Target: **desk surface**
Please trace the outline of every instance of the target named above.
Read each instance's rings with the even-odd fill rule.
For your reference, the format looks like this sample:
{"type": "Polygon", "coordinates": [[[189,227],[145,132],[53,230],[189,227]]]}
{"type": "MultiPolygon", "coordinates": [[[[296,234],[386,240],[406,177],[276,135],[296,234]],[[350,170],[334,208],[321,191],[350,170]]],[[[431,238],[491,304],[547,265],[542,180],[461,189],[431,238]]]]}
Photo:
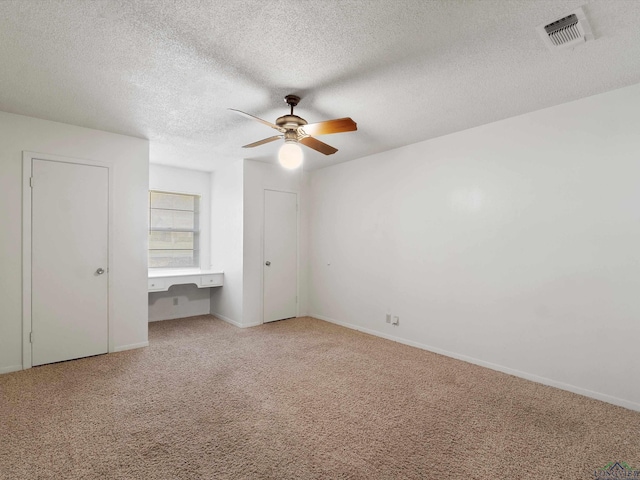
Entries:
{"type": "Polygon", "coordinates": [[[224,271],[212,270],[206,270],[190,268],[191,269],[176,269],[160,268],[156,269],[148,269],[148,278],[168,278],[175,277],[205,275],[218,274],[222,274],[224,271]]]}
{"type": "Polygon", "coordinates": [[[167,291],[172,285],[189,284],[195,284],[198,288],[223,287],[224,277],[223,272],[219,271],[196,269],[150,269],[148,273],[148,292],[154,292],[167,291]]]}

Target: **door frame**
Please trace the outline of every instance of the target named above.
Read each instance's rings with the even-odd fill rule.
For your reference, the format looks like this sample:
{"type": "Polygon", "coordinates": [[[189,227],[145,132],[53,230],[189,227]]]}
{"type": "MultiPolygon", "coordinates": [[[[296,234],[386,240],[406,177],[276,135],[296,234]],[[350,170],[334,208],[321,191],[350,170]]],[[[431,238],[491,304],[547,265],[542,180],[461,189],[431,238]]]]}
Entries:
{"type": "MultiPolygon", "coordinates": [[[[32,196],[31,187],[32,167],[34,159],[61,163],[76,164],[106,168],[108,173],[108,202],[107,273],[113,272],[113,259],[111,254],[113,242],[113,210],[114,194],[113,194],[115,167],[103,162],[81,158],[77,158],[27,151],[22,151],[22,188],[23,192],[22,199],[22,253],[22,370],[32,368],[32,345],[30,339],[32,328],[32,196]]],[[[108,353],[114,352],[114,345],[111,313],[113,309],[112,298],[110,294],[112,276],[108,274],[107,291],[107,313],[108,353]]]]}
{"type": "Polygon", "coordinates": [[[265,233],[266,191],[294,194],[296,195],[296,279],[296,318],[299,317],[300,311],[300,192],[295,190],[264,187],[262,197],[262,217],[261,234],[262,238],[261,267],[261,293],[260,300],[262,315],[262,324],[265,324],[264,299],[264,285],[265,249],[265,233]]]}

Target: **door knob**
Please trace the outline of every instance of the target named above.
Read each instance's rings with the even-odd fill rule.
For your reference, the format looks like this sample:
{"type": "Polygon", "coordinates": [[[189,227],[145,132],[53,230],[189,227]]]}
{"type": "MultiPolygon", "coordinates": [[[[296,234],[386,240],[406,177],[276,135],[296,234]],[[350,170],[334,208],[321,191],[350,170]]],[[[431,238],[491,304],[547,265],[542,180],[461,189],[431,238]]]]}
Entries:
{"type": "Polygon", "coordinates": [[[102,275],[105,271],[103,268],[99,268],[96,270],[96,274],[98,275],[102,275]]]}
{"type": "Polygon", "coordinates": [[[266,261],[265,264],[266,266],[270,266],[271,264],[271,262],[270,261],[266,261]]]}

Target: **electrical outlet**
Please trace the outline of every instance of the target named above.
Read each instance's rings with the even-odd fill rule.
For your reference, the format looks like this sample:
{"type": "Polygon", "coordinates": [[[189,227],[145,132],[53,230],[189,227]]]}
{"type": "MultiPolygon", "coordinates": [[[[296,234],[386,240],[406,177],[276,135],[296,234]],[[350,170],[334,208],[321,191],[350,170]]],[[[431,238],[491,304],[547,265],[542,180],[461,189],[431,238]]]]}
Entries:
{"type": "Polygon", "coordinates": [[[387,313],[386,316],[386,323],[391,323],[391,314],[387,313]]]}
{"type": "Polygon", "coordinates": [[[400,325],[399,324],[399,316],[395,316],[394,315],[392,324],[396,326],[400,325]]]}
{"type": "Polygon", "coordinates": [[[175,297],[173,299],[173,304],[174,306],[178,305],[178,299],[179,298],[175,297]]]}

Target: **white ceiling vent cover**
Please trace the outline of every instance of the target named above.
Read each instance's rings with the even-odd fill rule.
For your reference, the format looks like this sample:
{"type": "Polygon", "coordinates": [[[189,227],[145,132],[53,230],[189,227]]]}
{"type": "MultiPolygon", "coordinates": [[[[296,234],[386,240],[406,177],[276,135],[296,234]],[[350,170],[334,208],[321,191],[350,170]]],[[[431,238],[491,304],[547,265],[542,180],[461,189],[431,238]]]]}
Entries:
{"type": "Polygon", "coordinates": [[[548,48],[552,50],[571,48],[586,41],[594,39],[591,27],[581,7],[565,16],[545,25],[538,26],[537,29],[548,48]]]}

